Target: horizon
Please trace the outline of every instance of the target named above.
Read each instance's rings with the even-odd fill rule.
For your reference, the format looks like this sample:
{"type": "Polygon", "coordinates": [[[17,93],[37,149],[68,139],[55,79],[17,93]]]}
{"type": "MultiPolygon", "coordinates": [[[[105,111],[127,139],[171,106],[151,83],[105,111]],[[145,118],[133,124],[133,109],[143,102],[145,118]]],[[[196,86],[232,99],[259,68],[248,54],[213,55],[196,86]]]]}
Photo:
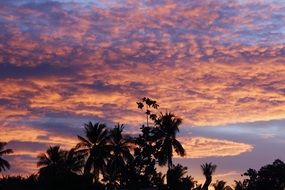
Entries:
{"type": "Polygon", "coordinates": [[[37,171],[36,156],[45,151],[50,146],[58,144],[65,148],[72,148],[77,142],[76,135],[83,135],[83,124],[90,121],[106,123],[111,128],[118,122],[126,125],[126,133],[138,135],[140,126],[145,123],[145,116],[137,107],[136,102],[143,97],[150,97],[157,101],[162,112],[169,111],[183,119],[178,138],[188,153],[184,158],[175,157],[173,161],[187,167],[189,174],[199,181],[205,181],[199,166],[206,162],[212,162],[218,165],[213,182],[217,179],[226,180],[230,186],[235,179],[241,179],[240,175],[250,168],[257,169],[278,159],[285,161],[284,145],[285,121],[285,4],[277,0],[261,0],[241,1],[223,0],[219,1],[209,0],[204,1],[168,0],[163,1],[141,0],[100,1],[64,0],[22,0],[0,1],[0,141],[8,142],[7,147],[14,149],[14,154],[5,157],[11,163],[12,169],[2,174],[27,175],[37,171]]]}

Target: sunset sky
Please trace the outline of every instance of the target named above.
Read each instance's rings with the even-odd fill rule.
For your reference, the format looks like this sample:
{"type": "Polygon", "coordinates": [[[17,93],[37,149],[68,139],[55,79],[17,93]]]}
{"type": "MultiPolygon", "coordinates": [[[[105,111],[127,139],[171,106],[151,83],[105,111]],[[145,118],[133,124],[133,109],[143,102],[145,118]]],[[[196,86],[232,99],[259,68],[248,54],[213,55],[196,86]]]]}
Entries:
{"type": "Polygon", "coordinates": [[[175,163],[180,163],[188,167],[189,173],[198,180],[203,179],[200,169],[200,164],[211,161],[218,165],[214,180],[223,178],[231,184],[233,179],[239,179],[241,174],[251,167],[257,169],[279,158],[285,160],[285,1],[279,0],[100,0],[0,0],[0,141],[9,142],[9,147],[14,149],[15,153],[6,157],[12,165],[12,169],[4,174],[20,174],[25,175],[36,172],[36,156],[52,145],[60,144],[63,148],[70,148],[77,143],[76,134],[83,134],[83,124],[89,121],[102,121],[112,127],[118,122],[126,124],[126,132],[138,135],[140,126],[145,122],[143,113],[137,109],[136,101],[145,96],[157,100],[160,105],[160,111],[171,111],[184,120],[178,137],[187,151],[186,158],[175,158],[175,163]]]}

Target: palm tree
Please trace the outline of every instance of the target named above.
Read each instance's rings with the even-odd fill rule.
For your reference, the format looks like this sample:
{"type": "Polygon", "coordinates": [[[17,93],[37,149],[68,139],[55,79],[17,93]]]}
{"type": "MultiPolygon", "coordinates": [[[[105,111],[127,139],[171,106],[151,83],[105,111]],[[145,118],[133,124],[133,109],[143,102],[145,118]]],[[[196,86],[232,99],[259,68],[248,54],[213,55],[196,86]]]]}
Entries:
{"type": "MultiPolygon", "coordinates": [[[[133,158],[132,154],[130,152],[131,146],[130,141],[123,137],[122,133],[125,126],[118,124],[110,131],[110,143],[111,153],[110,158],[108,161],[108,168],[111,168],[112,175],[109,174],[108,176],[112,176],[113,175],[116,179],[120,178],[120,185],[122,182],[122,178],[121,177],[122,171],[127,164],[127,162],[132,160],[133,158]]],[[[114,179],[111,180],[114,181],[114,179]]]]}
{"type": "Polygon", "coordinates": [[[169,189],[186,190],[192,189],[195,185],[196,183],[191,176],[188,176],[184,177],[187,172],[187,167],[183,167],[183,166],[179,164],[177,165],[173,165],[167,172],[167,187],[168,185],[169,189]]]}
{"type": "Polygon", "coordinates": [[[210,161],[210,163],[206,163],[201,165],[201,168],[203,172],[204,177],[205,175],[206,180],[202,188],[202,190],[208,190],[208,188],[212,181],[212,175],[215,171],[217,166],[214,163],[213,165],[210,161]]]}
{"type": "Polygon", "coordinates": [[[97,182],[99,181],[99,174],[104,172],[104,168],[106,165],[107,158],[110,156],[110,145],[108,144],[109,136],[109,132],[106,127],[106,125],[98,122],[99,123],[92,124],[92,122],[87,123],[89,124],[85,124],[85,132],[86,138],[79,136],[78,137],[78,138],[80,142],[77,144],[77,148],[85,154],[87,158],[86,161],[84,168],[84,174],[91,174],[91,171],[94,177],[94,181],[97,182]]]}
{"type": "Polygon", "coordinates": [[[48,148],[46,152],[39,155],[38,158],[39,159],[37,163],[38,167],[40,167],[39,172],[39,183],[42,187],[42,189],[66,189],[75,188],[74,184],[76,187],[78,180],[84,179],[77,174],[82,171],[82,168],[84,164],[84,156],[81,152],[74,149],[74,148],[68,151],[60,149],[60,146],[54,146],[48,148]]]}
{"type": "Polygon", "coordinates": [[[226,183],[226,182],[222,180],[221,181],[217,180],[215,184],[213,184],[214,189],[217,190],[225,190],[226,186],[225,187],[226,183]]]}
{"type": "Polygon", "coordinates": [[[187,167],[183,167],[183,166],[179,164],[177,165],[173,165],[173,167],[167,171],[167,176],[166,174],[167,180],[167,184],[170,188],[171,189],[176,187],[179,186],[180,181],[181,181],[183,176],[187,173],[187,167]]]}
{"type": "Polygon", "coordinates": [[[7,170],[5,169],[10,169],[10,165],[8,161],[2,158],[2,156],[13,153],[13,150],[11,149],[4,149],[4,147],[8,144],[5,142],[0,142],[0,172],[7,170]]]}
{"type": "Polygon", "coordinates": [[[158,140],[156,144],[157,148],[159,149],[157,154],[159,165],[164,165],[168,164],[168,166],[169,170],[172,166],[173,148],[177,154],[181,156],[185,156],[185,150],[181,144],[176,138],[177,131],[178,133],[179,131],[179,126],[182,122],[182,119],[175,116],[174,114],[170,113],[164,113],[166,114],[161,114],[157,120],[156,119],[156,124],[158,127],[158,140]]]}
{"type": "Polygon", "coordinates": [[[40,153],[42,154],[38,155],[38,159],[37,166],[40,167],[39,172],[40,175],[45,175],[52,176],[57,175],[61,172],[63,171],[65,162],[64,164],[65,151],[61,150],[60,147],[61,146],[52,146],[54,147],[49,147],[46,152],[47,153],[40,153]]]}
{"type": "Polygon", "coordinates": [[[68,151],[62,150],[61,151],[60,146],[52,146],[54,147],[49,147],[45,154],[44,152],[38,156],[39,161],[37,163],[38,167],[40,167],[40,169],[39,173],[52,172],[54,173],[52,174],[61,173],[66,173],[66,174],[82,172],[81,171],[84,164],[84,155],[80,152],[73,148],[72,149],[68,151]]]}

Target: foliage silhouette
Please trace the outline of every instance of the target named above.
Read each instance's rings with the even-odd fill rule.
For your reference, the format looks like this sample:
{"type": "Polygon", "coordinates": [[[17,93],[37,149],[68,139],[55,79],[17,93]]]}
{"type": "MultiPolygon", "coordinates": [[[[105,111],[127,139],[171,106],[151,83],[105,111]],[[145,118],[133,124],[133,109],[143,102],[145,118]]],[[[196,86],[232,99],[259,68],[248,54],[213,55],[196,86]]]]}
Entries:
{"type": "Polygon", "coordinates": [[[141,130],[141,134],[137,137],[133,138],[134,147],[134,159],[127,164],[127,169],[125,172],[126,176],[125,176],[127,187],[135,189],[140,188],[163,187],[164,175],[156,170],[156,162],[155,155],[157,151],[155,144],[156,140],[155,133],[155,128],[142,126],[141,130]]]}
{"type": "Polygon", "coordinates": [[[61,147],[59,146],[55,146],[53,147],[49,147],[45,154],[44,152],[38,156],[39,161],[37,162],[37,166],[40,167],[39,171],[40,175],[46,175],[44,174],[53,175],[57,175],[58,172],[61,172],[64,166],[64,158],[65,152],[59,148],[61,147]]]}
{"type": "MultiPolygon", "coordinates": [[[[77,174],[81,172],[84,162],[84,156],[79,152],[74,149],[68,150],[70,151],[63,150],[58,146],[52,146],[54,147],[49,147],[45,154],[44,152],[38,156],[38,160],[37,164],[39,168],[39,172],[38,179],[40,184],[44,186],[44,188],[49,189],[61,187],[64,188],[68,187],[72,184],[70,181],[74,182],[83,180],[84,179],[77,174]]],[[[74,184],[71,188],[75,188],[74,184]]]]}
{"type": "Polygon", "coordinates": [[[8,144],[5,142],[0,142],[0,172],[5,171],[5,170],[10,169],[10,165],[8,161],[3,158],[1,158],[5,155],[12,154],[13,152],[13,150],[11,149],[5,149],[5,146],[8,144]]]}
{"type": "Polygon", "coordinates": [[[235,182],[234,190],[243,190],[244,188],[243,187],[243,183],[240,181],[235,180],[234,182],[235,182]]]}
{"type": "Polygon", "coordinates": [[[267,189],[276,190],[284,190],[285,188],[285,163],[278,159],[271,164],[261,167],[259,171],[257,171],[253,169],[248,169],[246,173],[244,173],[244,176],[249,177],[243,181],[242,185],[242,189],[249,190],[269,190],[267,189]]]}
{"type": "Polygon", "coordinates": [[[201,168],[206,179],[205,182],[202,187],[202,190],[208,190],[208,188],[212,181],[212,175],[215,171],[217,166],[214,163],[213,165],[210,161],[210,163],[206,163],[201,165],[201,168]]]}
{"type": "Polygon", "coordinates": [[[175,116],[174,114],[170,113],[166,113],[164,114],[160,114],[159,118],[156,120],[156,124],[158,127],[158,134],[159,138],[157,142],[156,141],[156,146],[158,149],[157,155],[158,161],[160,165],[166,165],[167,163],[169,170],[173,165],[172,161],[173,153],[173,147],[177,154],[181,156],[185,156],[186,153],[185,150],[181,144],[176,138],[176,135],[179,131],[179,127],[182,122],[182,119],[175,116]]]}
{"type": "Polygon", "coordinates": [[[156,120],[157,116],[157,115],[150,110],[150,108],[157,109],[158,109],[159,106],[156,101],[146,97],[144,97],[143,96],[142,101],[137,102],[137,105],[139,109],[141,109],[145,108],[146,120],[146,126],[149,127],[149,119],[153,120],[154,121],[156,120]]]}
{"type": "Polygon", "coordinates": [[[231,190],[233,189],[229,186],[226,186],[226,182],[222,180],[217,180],[216,183],[213,184],[214,189],[217,190],[231,190]]]}
{"type": "Polygon", "coordinates": [[[34,175],[29,176],[25,178],[21,176],[3,176],[0,180],[0,189],[7,190],[19,190],[17,189],[26,190],[38,190],[40,186],[39,185],[38,181],[37,176],[33,174],[34,175]]]}
{"type": "Polygon", "coordinates": [[[122,184],[124,179],[122,175],[123,171],[126,167],[127,163],[133,160],[133,157],[130,151],[131,149],[131,141],[123,137],[122,133],[125,126],[118,124],[110,131],[110,136],[109,140],[110,146],[110,151],[111,149],[109,160],[108,158],[107,164],[104,171],[104,181],[105,181],[109,182],[107,184],[112,187],[109,189],[117,189],[119,184],[123,185],[122,184]]]}
{"type": "Polygon", "coordinates": [[[179,164],[177,165],[173,165],[167,172],[167,185],[169,189],[174,190],[187,190],[191,189],[195,186],[197,182],[190,176],[185,176],[187,173],[187,167],[183,167],[183,166],[179,164]]]}
{"type": "Polygon", "coordinates": [[[87,124],[85,124],[85,134],[86,138],[79,136],[78,137],[79,141],[80,141],[77,145],[77,149],[84,154],[87,158],[86,157],[86,162],[84,168],[84,174],[89,175],[87,174],[92,174],[93,177],[95,182],[99,182],[99,177],[100,171],[103,175],[104,169],[106,166],[107,160],[110,154],[111,147],[108,143],[109,137],[108,129],[107,129],[105,124],[99,123],[100,122],[93,124],[90,122],[87,124]]]}

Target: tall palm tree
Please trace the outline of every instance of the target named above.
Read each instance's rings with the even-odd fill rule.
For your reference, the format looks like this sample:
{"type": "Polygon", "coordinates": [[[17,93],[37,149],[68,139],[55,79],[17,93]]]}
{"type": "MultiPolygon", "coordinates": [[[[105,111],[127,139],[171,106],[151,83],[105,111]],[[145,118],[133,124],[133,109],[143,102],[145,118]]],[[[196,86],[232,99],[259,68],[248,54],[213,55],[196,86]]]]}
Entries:
{"type": "Polygon", "coordinates": [[[164,113],[166,114],[161,114],[157,120],[156,119],[156,124],[158,127],[158,140],[156,143],[156,145],[159,149],[157,154],[159,165],[164,165],[168,164],[168,165],[169,170],[172,166],[173,148],[177,154],[181,156],[185,156],[185,150],[181,144],[176,138],[176,135],[179,131],[179,127],[182,122],[182,119],[175,116],[174,114],[170,113],[164,113]]]}
{"type": "Polygon", "coordinates": [[[61,150],[60,147],[61,146],[52,146],[54,147],[49,147],[46,152],[47,153],[40,153],[42,154],[38,155],[38,159],[37,166],[40,167],[39,172],[40,175],[45,175],[52,176],[57,175],[64,170],[64,163],[65,151],[61,150]]]}
{"type": "Polygon", "coordinates": [[[5,169],[10,169],[10,165],[8,161],[2,158],[2,156],[13,153],[13,150],[11,149],[4,149],[7,144],[6,142],[0,142],[0,172],[7,170],[5,169]]]}
{"type": "Polygon", "coordinates": [[[218,179],[215,184],[213,184],[214,189],[217,190],[225,190],[226,188],[226,182],[222,180],[219,181],[218,179]]]}
{"type": "Polygon", "coordinates": [[[131,145],[130,141],[123,137],[122,133],[125,126],[118,124],[110,131],[110,143],[111,153],[110,158],[108,161],[109,168],[112,168],[112,172],[116,177],[121,178],[120,174],[121,176],[122,171],[127,164],[127,162],[132,160],[134,158],[133,157],[130,151],[131,147],[131,145]]]}
{"type": "Polygon", "coordinates": [[[212,175],[215,171],[217,166],[214,163],[213,165],[210,161],[210,163],[206,163],[201,165],[201,168],[206,179],[205,183],[203,185],[202,190],[208,190],[208,188],[212,181],[212,175]]]}
{"type": "Polygon", "coordinates": [[[87,158],[86,161],[84,168],[84,173],[87,174],[93,174],[95,183],[99,181],[99,174],[104,172],[104,168],[106,165],[107,158],[109,157],[110,153],[110,146],[108,142],[109,138],[109,132],[106,127],[106,125],[98,122],[99,123],[92,124],[92,122],[87,123],[89,124],[85,124],[85,134],[86,138],[79,136],[78,137],[79,141],[81,141],[77,144],[77,148],[85,154],[87,158]]]}

